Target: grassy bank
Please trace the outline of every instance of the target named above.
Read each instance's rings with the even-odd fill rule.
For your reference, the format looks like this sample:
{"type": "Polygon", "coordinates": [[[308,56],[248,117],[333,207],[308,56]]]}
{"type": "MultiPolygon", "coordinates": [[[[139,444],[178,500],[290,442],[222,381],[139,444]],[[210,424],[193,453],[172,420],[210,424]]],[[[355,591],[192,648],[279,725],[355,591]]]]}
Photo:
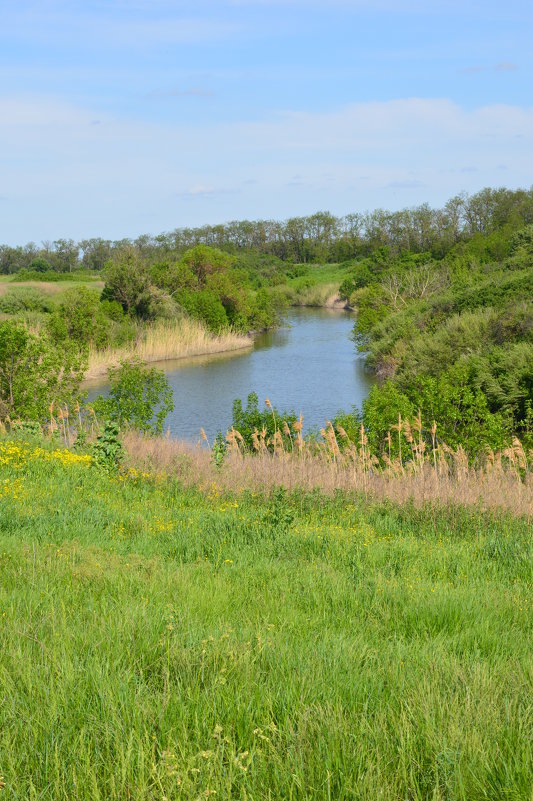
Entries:
{"type": "Polygon", "coordinates": [[[210,334],[202,324],[189,318],[181,318],[176,321],[163,321],[140,328],[136,341],[121,348],[110,348],[102,350],[90,349],[89,366],[85,378],[90,379],[105,375],[110,367],[115,366],[123,360],[136,356],[147,362],[153,362],[218,353],[252,347],[251,337],[230,332],[217,336],[210,334]]]}
{"type": "Polygon", "coordinates": [[[331,497],[338,491],[363,494],[372,501],[390,501],[401,505],[432,506],[439,510],[452,503],[485,510],[506,511],[533,521],[533,485],[532,454],[528,461],[518,442],[503,453],[490,454],[485,463],[469,464],[463,449],[452,450],[441,446],[424,458],[412,459],[403,466],[398,459],[388,464],[379,465],[367,445],[358,448],[354,442],[342,452],[329,426],[320,441],[309,443],[298,437],[294,441],[294,450],[285,450],[280,436],[273,454],[257,440],[258,450],[243,450],[242,442],[235,437],[221,466],[215,467],[208,448],[194,448],[189,443],[170,438],[146,438],[132,431],[124,435],[124,442],[131,464],[143,470],[163,472],[190,486],[210,487],[214,484],[224,491],[245,490],[256,493],[271,493],[278,486],[290,491],[320,492],[331,497]]]}
{"type": "Polygon", "coordinates": [[[294,306],[329,308],[342,308],[346,307],[346,301],[339,299],[339,288],[349,271],[349,267],[345,265],[331,264],[308,264],[295,266],[296,271],[302,270],[303,274],[293,278],[288,278],[285,284],[278,289],[286,296],[289,305],[294,306]]]}
{"type": "Polygon", "coordinates": [[[530,799],[533,770],[531,635],[532,539],[525,521],[450,508],[439,513],[309,494],[231,497],[212,486],[209,494],[134,472],[110,478],[82,459],[5,441],[0,442],[0,649],[0,758],[4,798],[47,801],[200,799],[492,799],[530,799]]]}

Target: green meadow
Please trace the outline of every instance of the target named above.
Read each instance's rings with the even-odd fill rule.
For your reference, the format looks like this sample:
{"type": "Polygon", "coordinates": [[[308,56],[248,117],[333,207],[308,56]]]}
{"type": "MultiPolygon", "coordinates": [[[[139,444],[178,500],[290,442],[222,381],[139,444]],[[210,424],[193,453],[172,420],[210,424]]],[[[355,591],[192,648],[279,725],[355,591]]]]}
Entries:
{"type": "Polygon", "coordinates": [[[85,457],[14,437],[0,441],[0,798],[42,801],[172,801],[176,799],[340,799],[516,801],[533,798],[532,536],[527,520],[450,507],[441,510],[398,507],[342,495],[327,499],[319,494],[223,495],[216,483],[201,489],[186,489],[174,480],[133,470],[108,475],[85,457]]]}

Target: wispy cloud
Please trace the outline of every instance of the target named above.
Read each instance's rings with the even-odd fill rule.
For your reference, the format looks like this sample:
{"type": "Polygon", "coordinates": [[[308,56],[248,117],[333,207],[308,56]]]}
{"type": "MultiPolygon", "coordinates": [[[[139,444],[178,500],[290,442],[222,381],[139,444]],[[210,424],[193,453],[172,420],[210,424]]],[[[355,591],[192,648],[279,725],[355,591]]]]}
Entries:
{"type": "Polygon", "coordinates": [[[132,235],[141,230],[162,230],[184,223],[201,222],[208,210],[211,221],[249,217],[281,217],[327,207],[339,212],[375,206],[422,202],[441,202],[450,194],[500,182],[505,158],[507,185],[533,184],[533,109],[510,105],[490,105],[468,110],[446,99],[409,99],[351,104],[329,112],[283,112],[267,114],[262,121],[237,120],[205,126],[191,123],[160,123],[118,118],[100,110],[79,108],[52,98],[0,98],[0,151],[11,155],[3,167],[3,193],[15,199],[4,211],[3,226],[20,242],[22,229],[31,231],[26,239],[51,238],[63,235],[132,235]]]}
{"type": "Polygon", "coordinates": [[[515,71],[518,69],[518,65],[512,62],[500,62],[494,66],[494,70],[501,72],[506,72],[515,71]]]}
{"type": "Polygon", "coordinates": [[[471,74],[484,73],[493,71],[500,72],[513,72],[518,70],[518,65],[512,62],[507,62],[503,61],[492,65],[477,65],[469,66],[459,70],[460,73],[467,74],[471,74]]]}
{"type": "Polygon", "coordinates": [[[387,184],[385,188],[392,189],[416,189],[424,187],[425,185],[422,181],[418,180],[410,180],[406,180],[392,181],[387,184]]]}
{"type": "Polygon", "coordinates": [[[242,32],[243,26],[241,22],[224,19],[224,16],[193,16],[181,13],[172,5],[160,16],[137,14],[132,14],[129,8],[118,9],[112,4],[77,9],[59,4],[44,4],[40,6],[10,8],[3,16],[0,38],[16,41],[33,41],[44,42],[49,45],[55,42],[65,45],[65,35],[69,37],[68,41],[78,41],[85,46],[92,41],[99,48],[106,46],[120,47],[133,46],[138,50],[159,46],[175,44],[192,45],[226,40],[242,32]]]}
{"type": "Polygon", "coordinates": [[[215,93],[204,87],[199,86],[195,87],[181,89],[179,88],[159,89],[155,89],[143,95],[147,99],[161,99],[184,98],[190,97],[195,98],[202,98],[209,99],[215,97],[215,93]]]}
{"type": "Polygon", "coordinates": [[[197,199],[208,199],[226,195],[237,194],[240,190],[236,187],[213,186],[213,185],[196,184],[180,192],[173,193],[173,197],[192,200],[197,199]]]}

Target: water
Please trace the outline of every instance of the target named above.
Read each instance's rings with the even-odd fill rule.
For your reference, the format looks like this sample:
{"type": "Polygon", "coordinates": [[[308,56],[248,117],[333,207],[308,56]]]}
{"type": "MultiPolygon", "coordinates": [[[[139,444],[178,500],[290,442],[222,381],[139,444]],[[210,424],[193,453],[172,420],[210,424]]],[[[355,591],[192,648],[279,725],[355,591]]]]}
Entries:
{"type": "Polygon", "coordinates": [[[240,397],[245,407],[248,393],[257,392],[261,408],[267,396],[276,408],[304,414],[304,430],[322,426],[340,410],[351,411],[353,406],[360,407],[371,386],[372,378],[364,369],[363,361],[349,337],[355,319],[348,312],[302,309],[289,312],[288,326],[257,336],[253,350],[189,360],[160,363],[173,389],[175,410],[167,419],[165,425],[176,438],[197,440],[202,426],[211,442],[219,430],[225,432],[231,425],[233,400],[240,397]]]}

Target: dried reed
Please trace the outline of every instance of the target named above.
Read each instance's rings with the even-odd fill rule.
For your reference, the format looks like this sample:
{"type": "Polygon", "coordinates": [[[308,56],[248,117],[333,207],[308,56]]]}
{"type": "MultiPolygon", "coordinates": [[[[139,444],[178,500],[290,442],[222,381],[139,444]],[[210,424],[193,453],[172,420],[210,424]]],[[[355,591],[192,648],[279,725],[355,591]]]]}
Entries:
{"type": "Polygon", "coordinates": [[[89,355],[89,365],[85,379],[92,379],[106,374],[109,367],[116,366],[123,360],[136,356],[147,362],[163,361],[243,349],[252,347],[252,338],[231,332],[215,336],[208,332],[200,322],[187,318],[182,318],[176,321],[158,323],[141,328],[135,342],[120,348],[110,348],[102,350],[91,349],[89,355]]]}
{"type": "Polygon", "coordinates": [[[301,436],[302,420],[292,425],[297,438],[285,445],[280,429],[268,440],[264,429],[253,433],[251,451],[246,449],[240,432],[233,428],[227,434],[228,451],[222,468],[214,466],[209,450],[170,438],[145,438],[131,431],[125,435],[124,444],[130,460],[146,468],[178,477],[183,483],[208,488],[215,484],[222,490],[237,492],[243,491],[268,492],[280,486],[292,491],[310,491],[318,489],[331,496],[337,490],[362,493],[375,500],[389,500],[400,504],[433,505],[457,504],[495,510],[502,509],[533,520],[533,454],[527,455],[518,439],[514,439],[512,446],[496,454],[488,451],[484,463],[473,467],[461,445],[454,450],[436,441],[436,423],[431,428],[432,449],[427,449],[422,436],[422,425],[419,415],[413,424],[399,418],[398,427],[405,433],[415,430],[419,436],[407,438],[411,451],[395,459],[386,454],[380,460],[370,449],[365,431],[362,427],[357,443],[350,440],[344,429],[335,430],[330,421],[322,431],[322,442],[308,442],[301,436]]]}

